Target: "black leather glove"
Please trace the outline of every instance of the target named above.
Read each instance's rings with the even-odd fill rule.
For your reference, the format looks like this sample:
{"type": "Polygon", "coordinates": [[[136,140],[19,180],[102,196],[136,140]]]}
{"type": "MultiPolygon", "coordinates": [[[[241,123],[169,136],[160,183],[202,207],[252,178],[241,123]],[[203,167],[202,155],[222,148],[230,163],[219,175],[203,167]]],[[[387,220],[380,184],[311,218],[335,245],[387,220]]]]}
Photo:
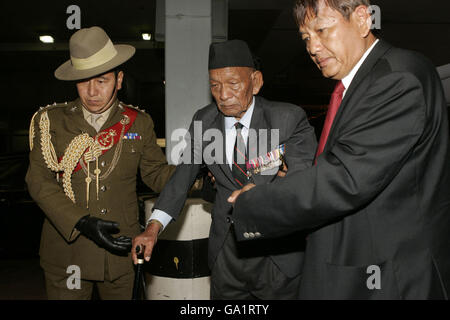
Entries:
{"type": "Polygon", "coordinates": [[[119,225],[117,222],[104,220],[94,217],[85,216],[80,219],[77,223],[75,227],[78,230],[85,236],[95,242],[99,246],[108,250],[114,253],[123,254],[130,252],[132,245],[132,240],[130,237],[122,236],[115,238],[110,235],[119,232],[119,225]]]}

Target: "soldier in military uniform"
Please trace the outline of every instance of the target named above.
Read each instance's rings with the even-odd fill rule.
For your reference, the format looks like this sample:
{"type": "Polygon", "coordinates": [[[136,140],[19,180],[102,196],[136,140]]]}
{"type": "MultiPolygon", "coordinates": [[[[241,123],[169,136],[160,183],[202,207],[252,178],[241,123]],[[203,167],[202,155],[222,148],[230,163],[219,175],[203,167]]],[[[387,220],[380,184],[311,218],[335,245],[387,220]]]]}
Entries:
{"type": "Polygon", "coordinates": [[[41,265],[45,273],[48,299],[90,299],[95,284],[102,299],[131,299],[134,274],[132,261],[128,253],[131,247],[131,238],[139,233],[136,181],[138,167],[145,183],[156,192],[161,191],[175,169],[169,165],[162,151],[156,142],[153,122],[150,116],[137,108],[126,105],[118,100],[117,93],[121,88],[124,74],[116,68],[134,55],[135,48],[128,45],[114,45],[104,30],[98,27],[78,30],[70,39],[70,59],[55,71],[56,78],[76,82],[79,98],[69,103],[51,105],[41,109],[33,117],[30,127],[30,163],[26,178],[30,194],[47,216],[43,226],[40,250],[41,265]],[[75,280],[79,269],[80,282],[75,280]]]}

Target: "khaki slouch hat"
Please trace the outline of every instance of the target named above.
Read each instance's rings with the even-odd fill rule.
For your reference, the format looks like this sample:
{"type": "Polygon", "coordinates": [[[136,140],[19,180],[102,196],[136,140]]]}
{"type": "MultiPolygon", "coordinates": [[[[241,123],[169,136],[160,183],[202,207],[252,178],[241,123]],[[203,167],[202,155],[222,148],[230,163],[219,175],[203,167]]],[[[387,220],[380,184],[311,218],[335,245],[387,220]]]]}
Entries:
{"type": "Polygon", "coordinates": [[[135,54],[135,48],[130,45],[126,45],[122,44],[114,45],[109,37],[103,29],[97,26],[89,28],[84,28],[79,30],[72,35],[69,42],[70,55],[70,59],[55,70],[55,77],[60,80],[67,80],[69,81],[87,79],[104,73],[111,70],[129,60],[135,54]]]}

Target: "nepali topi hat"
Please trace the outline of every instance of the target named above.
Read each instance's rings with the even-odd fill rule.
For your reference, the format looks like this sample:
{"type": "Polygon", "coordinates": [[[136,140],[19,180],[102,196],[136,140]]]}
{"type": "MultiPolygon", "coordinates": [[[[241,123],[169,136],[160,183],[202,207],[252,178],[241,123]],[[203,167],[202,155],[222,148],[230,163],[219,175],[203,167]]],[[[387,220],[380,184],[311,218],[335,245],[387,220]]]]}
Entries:
{"type": "Polygon", "coordinates": [[[114,45],[109,37],[103,29],[97,26],[89,28],[84,28],[79,30],[72,35],[69,42],[70,56],[69,60],[56,69],[55,73],[55,77],[60,80],[67,80],[69,81],[85,79],[100,75],[115,68],[130,59],[135,54],[135,48],[130,45],[126,45],[122,44],[114,45]]]}
{"type": "Polygon", "coordinates": [[[209,57],[208,70],[217,69],[229,67],[246,67],[255,68],[255,66],[252,54],[246,42],[237,39],[233,40],[211,44],[209,50],[209,57]]]}

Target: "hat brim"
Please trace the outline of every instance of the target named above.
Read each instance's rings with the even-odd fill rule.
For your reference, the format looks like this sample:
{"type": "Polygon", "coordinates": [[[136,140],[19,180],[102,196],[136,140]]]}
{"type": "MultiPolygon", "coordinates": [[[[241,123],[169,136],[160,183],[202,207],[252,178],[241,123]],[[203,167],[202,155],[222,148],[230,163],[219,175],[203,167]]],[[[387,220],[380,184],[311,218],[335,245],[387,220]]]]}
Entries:
{"type": "Polygon", "coordinates": [[[75,69],[72,64],[71,60],[67,61],[55,70],[54,74],[57,79],[61,80],[70,81],[87,79],[96,76],[100,75],[108,71],[113,69],[122,64],[128,60],[133,56],[135,52],[135,47],[128,45],[113,45],[117,51],[117,53],[115,57],[109,61],[101,65],[94,68],[82,70],[75,69]]]}

